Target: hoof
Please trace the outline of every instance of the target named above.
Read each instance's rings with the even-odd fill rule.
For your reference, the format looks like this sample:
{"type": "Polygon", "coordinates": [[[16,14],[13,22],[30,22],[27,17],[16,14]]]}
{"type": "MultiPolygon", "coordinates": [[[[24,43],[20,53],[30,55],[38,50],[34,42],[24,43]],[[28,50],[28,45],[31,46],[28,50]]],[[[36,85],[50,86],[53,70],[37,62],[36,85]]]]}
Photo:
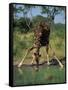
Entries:
{"type": "Polygon", "coordinates": [[[63,69],[64,66],[63,65],[59,68],[62,69],[63,69]]]}
{"type": "Polygon", "coordinates": [[[32,65],[33,65],[33,62],[29,63],[32,65]]]}
{"type": "Polygon", "coordinates": [[[21,63],[17,66],[19,68],[23,65],[21,63]]]}
{"type": "Polygon", "coordinates": [[[50,65],[52,63],[48,62],[47,61],[47,65],[50,65]]]}

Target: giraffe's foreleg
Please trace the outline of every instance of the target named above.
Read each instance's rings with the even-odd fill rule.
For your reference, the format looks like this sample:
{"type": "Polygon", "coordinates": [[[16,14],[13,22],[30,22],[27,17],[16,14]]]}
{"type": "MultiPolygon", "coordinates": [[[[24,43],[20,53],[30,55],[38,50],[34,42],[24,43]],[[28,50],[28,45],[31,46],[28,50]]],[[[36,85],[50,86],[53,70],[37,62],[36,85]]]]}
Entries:
{"type": "Polygon", "coordinates": [[[47,53],[47,65],[50,65],[49,59],[49,55],[47,53]]]}
{"type": "Polygon", "coordinates": [[[24,57],[18,65],[18,67],[21,67],[28,53],[27,51],[24,57]]]}
{"type": "Polygon", "coordinates": [[[39,68],[39,57],[42,55],[39,55],[39,51],[40,47],[36,47],[34,53],[34,59],[32,60],[35,60],[36,64],[36,69],[38,72],[39,68]]]}
{"type": "Polygon", "coordinates": [[[53,53],[53,58],[54,56],[55,60],[57,60],[58,63],[61,68],[63,68],[63,65],[60,61],[55,54],[55,52],[52,48],[50,44],[50,47],[53,53]]]}
{"type": "Polygon", "coordinates": [[[37,56],[38,58],[42,56],[39,54],[39,49],[41,48],[35,45],[35,49],[34,47],[32,57],[33,58],[31,62],[32,65],[34,61],[36,61],[37,56]]]}
{"type": "Polygon", "coordinates": [[[35,55],[33,53],[32,58],[32,59],[31,63],[32,65],[35,60],[35,55]]]}
{"type": "Polygon", "coordinates": [[[55,55],[54,57],[57,61],[58,62],[60,67],[61,67],[62,70],[63,66],[63,65],[60,61],[55,55]]]}
{"type": "Polygon", "coordinates": [[[32,47],[28,49],[24,57],[18,65],[18,67],[21,67],[26,57],[30,52],[31,51],[35,48],[33,47],[32,47]]]}
{"type": "Polygon", "coordinates": [[[47,65],[50,65],[49,58],[48,49],[49,51],[49,45],[46,45],[46,49],[47,59],[47,65]]]}

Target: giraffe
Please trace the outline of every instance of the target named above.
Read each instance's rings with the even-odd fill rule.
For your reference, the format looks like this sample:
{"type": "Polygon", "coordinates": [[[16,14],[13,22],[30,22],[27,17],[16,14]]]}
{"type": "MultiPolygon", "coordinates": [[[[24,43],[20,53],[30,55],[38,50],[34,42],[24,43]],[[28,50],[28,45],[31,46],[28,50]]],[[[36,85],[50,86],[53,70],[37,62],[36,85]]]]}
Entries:
{"type": "MultiPolygon", "coordinates": [[[[34,31],[35,41],[32,47],[27,50],[27,52],[24,57],[19,64],[18,67],[21,67],[23,63],[23,62],[28,54],[29,53],[31,52],[29,51],[35,50],[33,52],[33,56],[32,54],[33,59],[32,59],[31,63],[32,65],[34,61],[36,61],[37,69],[39,69],[39,59],[41,56],[39,52],[40,52],[40,48],[44,46],[46,47],[47,60],[47,64],[50,65],[48,52],[49,50],[49,46],[52,50],[52,48],[49,44],[50,32],[50,25],[46,22],[42,22],[44,21],[40,22],[39,22],[37,26],[34,27],[34,31]]],[[[60,61],[56,56],[54,50],[53,52],[54,58],[56,59],[59,64],[62,69],[63,67],[63,65],[60,61]]]]}

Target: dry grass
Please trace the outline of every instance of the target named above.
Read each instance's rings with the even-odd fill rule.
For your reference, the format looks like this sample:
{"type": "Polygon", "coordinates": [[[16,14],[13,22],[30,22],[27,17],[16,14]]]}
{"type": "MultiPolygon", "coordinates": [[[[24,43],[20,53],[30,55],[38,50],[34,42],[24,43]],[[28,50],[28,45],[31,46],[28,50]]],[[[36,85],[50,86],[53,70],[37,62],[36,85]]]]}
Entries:
{"type": "MultiPolygon", "coordinates": [[[[22,34],[21,32],[17,31],[16,31],[12,34],[14,35],[14,39],[13,42],[14,40],[13,51],[14,61],[21,61],[21,60],[24,56],[27,50],[28,47],[29,49],[32,45],[34,41],[34,36],[33,32],[29,32],[25,34],[25,33],[22,34]]],[[[59,28],[52,32],[54,33],[51,33],[50,38],[50,43],[56,54],[56,55],[59,59],[65,57],[65,28],[61,27],[62,28],[59,28]]],[[[41,55],[40,62],[44,61],[45,59],[46,61],[46,51],[45,47],[42,47],[40,50],[41,55]]],[[[25,61],[26,63],[30,63],[30,62],[32,58],[31,56],[32,52],[30,53],[29,54],[26,59],[25,61]]],[[[53,53],[51,49],[49,49],[49,57],[52,58],[53,53]]]]}

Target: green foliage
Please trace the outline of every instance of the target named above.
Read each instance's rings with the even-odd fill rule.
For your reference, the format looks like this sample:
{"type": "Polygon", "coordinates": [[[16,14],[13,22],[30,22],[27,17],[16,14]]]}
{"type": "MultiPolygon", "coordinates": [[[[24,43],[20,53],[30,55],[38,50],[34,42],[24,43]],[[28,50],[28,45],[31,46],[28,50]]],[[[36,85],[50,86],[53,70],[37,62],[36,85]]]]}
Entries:
{"type": "Polygon", "coordinates": [[[33,17],[32,22],[33,20],[34,25],[35,24],[42,21],[47,21],[47,18],[46,18],[41,15],[36,15],[38,16],[33,17]]]}
{"type": "Polygon", "coordinates": [[[26,21],[24,17],[21,18],[14,21],[14,31],[18,31],[18,30],[22,32],[20,33],[28,32],[31,27],[32,27],[32,23],[29,18],[26,18],[26,21]],[[29,23],[30,22],[29,26],[28,28],[27,23],[29,23]],[[29,29],[29,27],[30,27],[30,28],[29,29]]]}

